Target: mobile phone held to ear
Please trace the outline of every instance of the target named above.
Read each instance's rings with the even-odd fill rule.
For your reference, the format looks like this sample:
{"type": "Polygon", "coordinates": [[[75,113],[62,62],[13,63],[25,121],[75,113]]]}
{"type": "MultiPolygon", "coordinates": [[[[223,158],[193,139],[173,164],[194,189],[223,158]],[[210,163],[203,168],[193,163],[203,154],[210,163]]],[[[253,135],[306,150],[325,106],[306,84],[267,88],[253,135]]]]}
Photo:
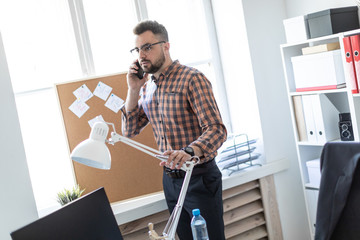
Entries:
{"type": "Polygon", "coordinates": [[[144,75],[144,72],[139,63],[140,62],[136,62],[136,64],[138,68],[138,73],[137,71],[136,76],[140,79],[142,79],[144,75]]]}

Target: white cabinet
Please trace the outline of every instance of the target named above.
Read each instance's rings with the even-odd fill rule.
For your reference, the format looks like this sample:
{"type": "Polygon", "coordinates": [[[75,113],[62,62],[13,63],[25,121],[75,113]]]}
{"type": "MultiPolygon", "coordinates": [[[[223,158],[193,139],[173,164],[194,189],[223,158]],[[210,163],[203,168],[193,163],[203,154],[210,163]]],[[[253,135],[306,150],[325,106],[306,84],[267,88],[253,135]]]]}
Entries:
{"type": "MultiPolygon", "coordinates": [[[[314,234],[315,228],[314,228],[316,212],[318,190],[318,186],[309,183],[309,175],[305,162],[320,158],[323,145],[328,141],[340,141],[340,132],[338,122],[339,113],[350,113],[351,117],[353,132],[355,141],[359,141],[359,131],[358,126],[360,126],[360,94],[352,94],[350,76],[347,72],[343,40],[344,37],[352,34],[360,34],[360,28],[359,30],[331,35],[319,38],[304,40],[306,41],[289,44],[284,44],[280,46],[287,89],[289,104],[291,111],[291,115],[293,129],[296,140],[297,155],[302,179],[304,194],[306,201],[310,226],[314,234]],[[341,61],[337,63],[336,67],[342,68],[341,75],[335,77],[345,79],[346,86],[342,88],[323,90],[316,90],[306,89],[310,91],[296,91],[295,77],[293,65],[292,61],[293,57],[302,56],[302,48],[320,45],[339,41],[340,45],[341,61]],[[321,131],[316,131],[321,128],[318,123],[308,123],[306,127],[306,122],[309,122],[305,115],[309,116],[308,110],[302,106],[303,113],[299,114],[299,107],[292,102],[295,97],[299,100],[299,95],[303,101],[305,98],[305,105],[310,101],[314,110],[312,112],[316,121],[320,121],[322,125],[321,131]],[[311,128],[311,124],[313,124],[314,130],[308,132],[307,128],[311,128]],[[302,114],[302,118],[298,116],[302,114]]],[[[319,73],[315,67],[310,67],[302,71],[308,71],[305,75],[317,76],[319,73]]]]}

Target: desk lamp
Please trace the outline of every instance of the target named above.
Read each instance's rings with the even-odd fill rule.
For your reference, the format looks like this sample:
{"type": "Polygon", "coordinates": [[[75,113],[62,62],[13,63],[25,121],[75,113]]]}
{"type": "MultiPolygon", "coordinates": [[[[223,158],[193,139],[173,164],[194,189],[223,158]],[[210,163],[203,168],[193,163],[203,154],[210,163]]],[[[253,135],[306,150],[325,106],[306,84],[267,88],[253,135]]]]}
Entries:
{"type": "MultiPolygon", "coordinates": [[[[101,122],[96,122],[93,126],[89,137],[75,147],[70,156],[72,160],[91,167],[102,169],[109,170],[111,166],[111,157],[110,152],[105,143],[106,142],[113,145],[118,142],[122,142],[162,161],[167,161],[167,156],[163,156],[160,151],[147,146],[116,133],[115,127],[113,123],[101,122]],[[106,140],[109,130],[108,124],[112,126],[114,130],[111,134],[111,138],[107,139],[106,140]]],[[[195,155],[180,168],[186,172],[180,193],[177,203],[163,231],[163,235],[159,236],[153,229],[153,224],[149,222],[149,237],[153,240],[175,240],[176,230],[189,183],[194,166],[199,162],[199,158],[195,155]]]]}

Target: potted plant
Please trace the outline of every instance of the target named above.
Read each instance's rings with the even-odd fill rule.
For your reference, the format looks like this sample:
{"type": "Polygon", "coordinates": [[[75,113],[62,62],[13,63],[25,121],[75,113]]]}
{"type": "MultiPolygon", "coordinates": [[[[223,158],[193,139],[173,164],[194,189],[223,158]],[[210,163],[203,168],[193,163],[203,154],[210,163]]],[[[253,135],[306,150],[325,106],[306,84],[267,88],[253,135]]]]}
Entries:
{"type": "Polygon", "coordinates": [[[65,189],[57,194],[57,202],[60,203],[61,206],[63,206],[68,203],[80,197],[85,190],[86,189],[81,189],[79,185],[77,183],[71,190],[67,189],[65,189]]]}

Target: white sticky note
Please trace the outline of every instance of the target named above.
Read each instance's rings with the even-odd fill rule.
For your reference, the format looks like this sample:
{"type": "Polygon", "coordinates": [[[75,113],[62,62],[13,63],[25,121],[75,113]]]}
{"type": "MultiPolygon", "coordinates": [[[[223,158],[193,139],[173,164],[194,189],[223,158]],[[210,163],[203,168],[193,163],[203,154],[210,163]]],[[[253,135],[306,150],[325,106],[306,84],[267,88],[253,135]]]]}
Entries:
{"type": "Polygon", "coordinates": [[[89,88],[84,84],[81,86],[72,93],[76,96],[77,99],[82,101],[85,102],[90,99],[90,98],[94,96],[93,95],[91,91],[90,92],[89,88]]]}
{"type": "Polygon", "coordinates": [[[124,103],[124,100],[123,100],[114,94],[111,94],[109,98],[105,104],[106,108],[107,107],[116,113],[118,113],[118,112],[124,103]]]}
{"type": "Polygon", "coordinates": [[[78,118],[81,118],[84,113],[90,108],[86,103],[80,100],[75,100],[69,108],[77,117],[78,115],[78,118]]]}
{"type": "Polygon", "coordinates": [[[102,115],[98,115],[100,116],[97,116],[94,118],[88,121],[89,124],[91,128],[92,128],[95,123],[98,122],[105,122],[104,117],[103,119],[102,115]]]}
{"type": "Polygon", "coordinates": [[[105,84],[100,81],[94,91],[94,95],[100,98],[105,101],[108,97],[112,90],[113,89],[109,86],[105,84]]]}

